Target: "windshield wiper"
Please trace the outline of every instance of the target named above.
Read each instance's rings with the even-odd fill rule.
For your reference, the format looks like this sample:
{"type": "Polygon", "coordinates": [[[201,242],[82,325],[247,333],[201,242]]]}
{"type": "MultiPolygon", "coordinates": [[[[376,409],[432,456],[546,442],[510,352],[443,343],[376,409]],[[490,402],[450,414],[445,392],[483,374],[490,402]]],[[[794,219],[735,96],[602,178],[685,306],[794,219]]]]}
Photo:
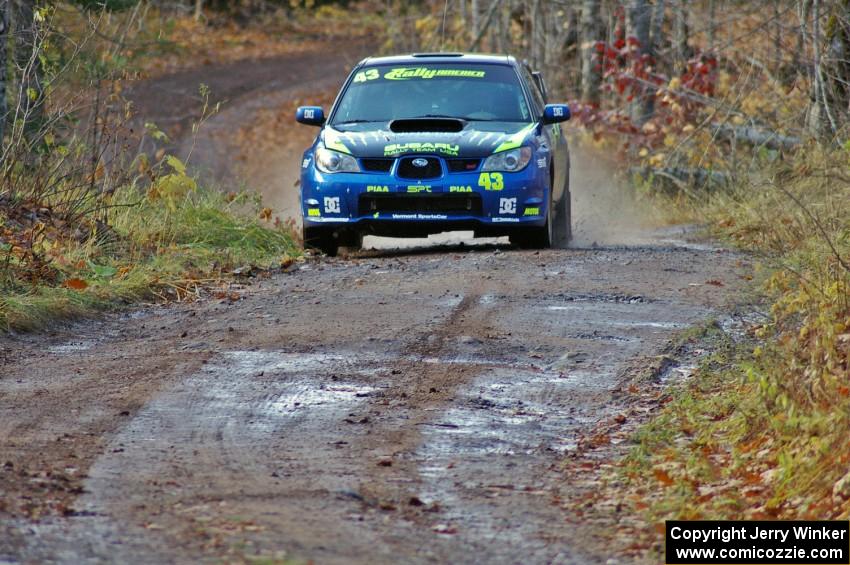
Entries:
{"type": "Polygon", "coordinates": [[[433,118],[442,118],[451,119],[464,120],[465,118],[454,116],[442,114],[426,114],[424,115],[418,116],[411,118],[405,118],[408,119],[412,119],[433,118]]]}
{"type": "Polygon", "coordinates": [[[349,120],[341,122],[337,122],[333,124],[334,126],[345,125],[349,125],[367,123],[372,123],[377,122],[382,120],[356,119],[354,120],[349,120]]]}
{"type": "Polygon", "coordinates": [[[411,119],[434,118],[440,118],[455,119],[463,121],[472,122],[487,122],[504,121],[502,120],[494,119],[476,118],[460,116],[453,116],[441,114],[425,114],[427,115],[418,116],[414,118],[408,118],[411,119]]]}

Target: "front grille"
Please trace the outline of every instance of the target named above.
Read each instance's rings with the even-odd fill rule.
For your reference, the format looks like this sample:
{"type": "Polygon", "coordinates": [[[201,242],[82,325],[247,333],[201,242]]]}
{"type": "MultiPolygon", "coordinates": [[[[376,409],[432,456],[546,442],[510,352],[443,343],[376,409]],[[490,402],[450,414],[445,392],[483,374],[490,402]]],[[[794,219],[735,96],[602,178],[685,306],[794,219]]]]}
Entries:
{"type": "Polygon", "coordinates": [[[391,170],[394,159],[367,158],[361,160],[362,167],[366,171],[387,173],[391,170]]]}
{"type": "Polygon", "coordinates": [[[481,215],[482,209],[482,203],[480,195],[476,194],[369,194],[360,196],[359,205],[359,216],[371,215],[377,212],[396,213],[429,213],[475,215],[481,215]]]}
{"type": "Polygon", "coordinates": [[[480,159],[450,159],[446,161],[449,171],[454,173],[475,171],[479,167],[480,159]]]}
{"type": "Polygon", "coordinates": [[[442,169],[439,158],[435,157],[425,157],[412,156],[401,158],[399,164],[397,175],[401,178],[412,179],[431,179],[440,177],[442,174],[442,169]],[[416,166],[412,163],[421,159],[428,163],[424,166],[416,166]]]}

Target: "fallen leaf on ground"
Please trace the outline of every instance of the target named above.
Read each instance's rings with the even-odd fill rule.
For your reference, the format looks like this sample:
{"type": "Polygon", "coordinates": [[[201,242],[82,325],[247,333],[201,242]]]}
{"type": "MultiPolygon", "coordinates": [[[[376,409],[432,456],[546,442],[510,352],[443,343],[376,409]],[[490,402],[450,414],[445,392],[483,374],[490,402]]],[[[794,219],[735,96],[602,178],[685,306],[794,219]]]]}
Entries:
{"type": "Polygon", "coordinates": [[[661,469],[655,469],[653,472],[656,479],[664,485],[669,486],[673,485],[675,481],[671,478],[667,472],[661,469]]]}
{"type": "Polygon", "coordinates": [[[67,280],[62,284],[67,288],[75,290],[83,290],[88,287],[88,283],[82,279],[76,278],[72,278],[67,280]]]}

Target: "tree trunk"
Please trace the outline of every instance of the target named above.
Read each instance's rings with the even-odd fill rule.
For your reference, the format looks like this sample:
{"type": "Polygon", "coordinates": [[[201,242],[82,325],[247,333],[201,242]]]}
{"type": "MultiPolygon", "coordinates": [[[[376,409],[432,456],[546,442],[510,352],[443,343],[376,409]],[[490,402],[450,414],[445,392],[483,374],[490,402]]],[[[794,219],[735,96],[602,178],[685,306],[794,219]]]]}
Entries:
{"type": "Polygon", "coordinates": [[[567,30],[563,42],[562,49],[567,50],[576,45],[579,41],[579,24],[578,11],[573,6],[569,6],[566,17],[567,23],[567,30]]]}
{"type": "Polygon", "coordinates": [[[529,20],[531,28],[529,51],[529,55],[531,66],[535,69],[539,69],[541,64],[541,51],[543,44],[543,30],[541,25],[540,8],[540,0],[532,0],[530,8],[529,20]]]}
{"type": "Polygon", "coordinates": [[[7,92],[7,69],[8,65],[7,54],[8,33],[9,27],[8,2],[4,0],[0,0],[0,155],[2,155],[4,150],[3,143],[8,110],[6,94],[7,92]]]}
{"type": "Polygon", "coordinates": [[[542,69],[548,72],[556,64],[557,56],[561,43],[563,21],[559,15],[559,10],[550,3],[544,2],[542,11],[541,22],[543,29],[543,36],[542,69]]]}
{"type": "Polygon", "coordinates": [[[709,0],[709,11],[708,34],[708,49],[712,51],[715,47],[716,33],[716,0],[709,0]]]}
{"type": "Polygon", "coordinates": [[[652,11],[648,0],[632,0],[627,15],[627,35],[637,39],[641,53],[648,52],[651,48],[651,37],[652,11]]]}
{"type": "Polygon", "coordinates": [[[44,101],[42,66],[40,56],[41,40],[38,23],[35,17],[35,0],[15,0],[14,4],[15,10],[14,18],[15,22],[15,50],[14,55],[16,67],[19,74],[19,84],[17,116],[23,123],[25,133],[30,142],[37,142],[32,137],[37,133],[43,123],[44,101]]]}
{"type": "Polygon", "coordinates": [[[511,0],[504,0],[499,19],[499,36],[498,47],[500,53],[508,53],[511,51],[510,36],[510,27],[512,4],[511,0]]]}
{"type": "Polygon", "coordinates": [[[850,0],[842,0],[831,2],[825,14],[826,18],[822,18],[821,4],[820,0],[813,0],[812,5],[812,42],[815,59],[814,64],[812,86],[812,103],[809,109],[808,124],[811,133],[820,139],[829,140],[848,124],[848,109],[850,109],[850,48],[850,0]],[[822,29],[821,20],[826,19],[826,28],[822,29]]]}
{"type": "Polygon", "coordinates": [[[782,67],[783,49],[782,45],[783,29],[783,22],[780,11],[780,0],[774,0],[773,5],[773,27],[774,31],[773,38],[773,52],[774,50],[772,65],[769,66],[775,71],[779,71],[782,67]]]}
{"type": "Polygon", "coordinates": [[[480,28],[474,36],[472,41],[467,51],[475,51],[478,47],[488,29],[495,14],[502,0],[492,0],[492,2],[485,17],[484,21],[480,28]]]}
{"type": "Polygon", "coordinates": [[[194,9],[194,21],[200,21],[203,15],[203,0],[195,0],[194,9]]]}
{"type": "MultiPolygon", "coordinates": [[[[637,56],[642,60],[644,55],[648,56],[647,60],[638,64],[645,65],[652,65],[653,47],[653,39],[651,35],[652,21],[652,9],[647,0],[633,0],[627,17],[628,36],[635,38],[638,44],[637,56]]],[[[633,91],[634,97],[631,107],[631,117],[634,124],[641,125],[651,118],[654,112],[654,99],[653,94],[644,84],[637,82],[633,91]]]]}
{"type": "Polygon", "coordinates": [[[688,43],[689,36],[688,19],[688,10],[686,0],[677,0],[674,9],[674,38],[673,42],[674,58],[674,69],[676,74],[680,75],[684,73],[687,68],[687,62],[691,56],[691,52],[688,43]]]}
{"type": "Polygon", "coordinates": [[[479,33],[479,9],[478,0],[471,0],[470,8],[471,24],[472,38],[477,37],[479,33]]]}
{"type": "Polygon", "coordinates": [[[665,16],[665,0],[656,0],[652,15],[652,19],[650,29],[650,43],[648,47],[649,54],[654,58],[656,57],[658,50],[661,46],[663,41],[662,33],[665,16]]]}
{"type": "Polygon", "coordinates": [[[603,39],[603,27],[601,17],[601,9],[600,0],[583,0],[581,18],[581,37],[582,59],[581,85],[582,101],[587,104],[598,106],[600,102],[600,88],[602,80],[602,61],[596,48],[596,44],[603,39]]]}

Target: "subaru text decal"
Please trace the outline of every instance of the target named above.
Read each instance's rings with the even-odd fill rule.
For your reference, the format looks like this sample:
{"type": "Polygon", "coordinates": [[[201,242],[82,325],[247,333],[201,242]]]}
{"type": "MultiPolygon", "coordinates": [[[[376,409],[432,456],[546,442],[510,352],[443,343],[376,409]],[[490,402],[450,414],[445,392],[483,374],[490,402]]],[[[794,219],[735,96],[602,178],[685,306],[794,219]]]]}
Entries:
{"type": "Polygon", "coordinates": [[[451,156],[456,156],[459,154],[460,146],[455,144],[423,142],[410,142],[412,143],[391,144],[384,147],[384,156],[393,156],[405,153],[439,153],[451,156]]]}

